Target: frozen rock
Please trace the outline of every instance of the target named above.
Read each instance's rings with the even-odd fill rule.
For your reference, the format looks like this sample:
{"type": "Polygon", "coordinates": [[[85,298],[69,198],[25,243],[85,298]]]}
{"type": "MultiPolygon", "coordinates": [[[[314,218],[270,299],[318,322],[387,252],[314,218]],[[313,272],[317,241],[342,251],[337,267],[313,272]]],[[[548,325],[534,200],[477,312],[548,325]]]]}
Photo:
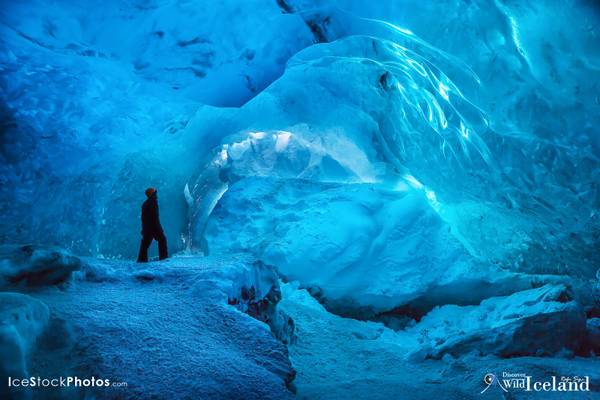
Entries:
{"type": "Polygon", "coordinates": [[[442,306],[431,311],[410,331],[420,335],[422,345],[431,357],[440,358],[447,353],[456,357],[471,352],[483,355],[496,355],[504,357],[533,355],[544,356],[555,354],[564,349],[579,351],[585,343],[586,333],[586,323],[585,314],[579,304],[572,300],[571,295],[564,285],[546,285],[541,287],[516,293],[509,296],[490,298],[482,301],[480,305],[463,307],[452,305],[442,306]]]}
{"type": "Polygon", "coordinates": [[[48,307],[42,302],[30,296],[9,292],[1,292],[0,297],[0,355],[0,378],[4,383],[0,387],[0,394],[4,398],[10,398],[11,394],[9,389],[5,383],[9,377],[21,379],[28,377],[27,363],[29,354],[35,343],[37,338],[43,331],[48,324],[49,316],[48,307]]]}
{"type": "Polygon", "coordinates": [[[81,262],[79,258],[61,249],[46,246],[36,245],[4,245],[0,247],[0,287],[33,286],[54,285],[64,282],[69,279],[73,271],[78,270],[81,266],[81,262]]]}
{"type": "MultiPolygon", "coordinates": [[[[280,301],[282,297],[277,273],[274,267],[266,265],[260,261],[256,261],[251,264],[253,280],[246,278],[234,285],[228,296],[228,303],[232,305],[256,319],[269,325],[274,335],[285,344],[292,343],[295,339],[295,325],[293,319],[288,315],[277,308],[277,305],[280,301]]],[[[286,383],[290,383],[293,379],[293,375],[289,375],[286,379],[286,383]]]]}

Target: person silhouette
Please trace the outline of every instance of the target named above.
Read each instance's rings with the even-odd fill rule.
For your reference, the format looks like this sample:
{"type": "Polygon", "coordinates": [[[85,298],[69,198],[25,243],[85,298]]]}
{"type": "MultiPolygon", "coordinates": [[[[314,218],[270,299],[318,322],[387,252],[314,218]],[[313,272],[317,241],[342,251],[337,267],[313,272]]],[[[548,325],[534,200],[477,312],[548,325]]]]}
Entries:
{"type": "Polygon", "coordinates": [[[137,262],[148,262],[148,249],[152,242],[152,239],[158,241],[159,261],[168,258],[167,240],[161,225],[159,217],[158,198],[156,188],[149,187],[145,192],[147,199],[142,205],[141,219],[142,225],[142,237],[137,262]]]}

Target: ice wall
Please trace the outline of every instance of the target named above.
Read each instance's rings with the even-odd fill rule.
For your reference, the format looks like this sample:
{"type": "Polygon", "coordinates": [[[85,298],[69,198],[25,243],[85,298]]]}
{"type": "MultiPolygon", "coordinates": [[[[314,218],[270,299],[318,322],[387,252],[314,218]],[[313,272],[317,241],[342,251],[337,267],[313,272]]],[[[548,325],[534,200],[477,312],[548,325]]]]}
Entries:
{"type": "Polygon", "coordinates": [[[2,127],[0,182],[2,186],[0,240],[4,242],[38,242],[66,246],[81,254],[134,257],[139,239],[139,209],[147,186],[158,187],[163,222],[172,251],[185,247],[181,237],[185,227],[187,213],[182,189],[196,166],[196,160],[213,145],[188,140],[184,131],[189,119],[200,105],[236,106],[244,103],[282,73],[287,59],[299,49],[313,43],[313,35],[300,17],[282,14],[276,3],[225,1],[216,5],[212,2],[151,1],[72,2],[25,1],[21,2],[3,2],[0,11],[0,75],[2,127]]]}
{"type": "MultiPolygon", "coordinates": [[[[468,98],[485,112],[490,128],[482,137],[494,161],[494,168],[481,170],[473,165],[463,165],[468,174],[479,174],[481,183],[445,197],[446,202],[459,202],[447,216],[470,242],[477,243],[474,249],[497,260],[504,258],[502,248],[516,236],[522,237],[520,248],[525,250],[518,267],[527,270],[544,268],[549,272],[576,272],[588,276],[593,275],[598,263],[598,156],[600,148],[598,95],[600,56],[597,26],[600,16],[597,2],[585,1],[523,3],[518,1],[471,2],[449,0],[435,3],[412,1],[382,1],[365,8],[359,1],[343,0],[337,4],[349,12],[368,18],[383,19],[410,30],[431,44],[466,63],[477,75],[481,83],[476,89],[456,82],[468,98]],[[472,195],[473,189],[483,187],[486,193],[472,195]],[[504,233],[498,225],[500,220],[508,227],[504,233]],[[468,217],[480,214],[481,222],[468,217]],[[487,190],[491,185],[498,190],[487,190]],[[479,204],[474,206],[473,196],[479,204]]],[[[436,184],[436,192],[443,190],[436,184]]]]}
{"type": "MultiPolygon", "coordinates": [[[[593,27],[599,17],[597,8],[588,2],[573,2],[569,8],[549,1],[530,6],[501,2],[491,4],[447,2],[443,18],[429,3],[379,2],[371,8],[354,2],[339,2],[340,9],[321,2],[323,9],[310,8],[306,2],[280,2],[285,10],[311,20],[328,44],[319,44],[299,52],[289,62],[284,76],[239,111],[219,112],[215,118],[227,121],[227,129],[236,133],[222,142],[220,170],[234,175],[220,174],[218,180],[226,186],[240,176],[256,175],[343,182],[376,182],[388,185],[408,183],[425,191],[434,207],[473,256],[515,271],[594,276],[598,266],[598,99],[595,92],[598,84],[598,36],[593,27]],[[298,142],[316,143],[299,169],[298,142]],[[265,170],[264,136],[273,137],[272,162],[265,170]],[[293,138],[291,150],[276,149],[282,133],[293,138]],[[352,167],[323,172],[332,163],[344,166],[344,156],[353,159],[352,167]],[[253,162],[240,167],[240,159],[247,160],[251,155],[262,162],[258,170],[253,162]],[[236,155],[248,141],[253,144],[243,157],[236,155]],[[579,20],[585,28],[570,29],[571,20],[579,20]],[[558,24],[546,24],[547,18],[561,17],[558,24]],[[420,29],[433,45],[417,37],[420,29]],[[342,154],[331,154],[330,148],[343,149],[342,154]],[[356,145],[351,151],[344,143],[356,145]]],[[[198,118],[211,119],[211,115],[201,112],[198,118]]]]}
{"type": "MultiPolygon", "coordinates": [[[[245,179],[257,177],[287,182],[293,189],[299,180],[346,185],[368,184],[382,192],[418,191],[472,259],[517,271],[594,276],[598,261],[599,85],[598,7],[591,1],[552,2],[466,1],[421,2],[417,1],[287,0],[246,2],[114,1],[111,6],[64,1],[50,3],[34,0],[2,5],[0,40],[2,104],[2,185],[0,238],[4,242],[38,241],[65,245],[80,253],[133,256],[137,247],[139,206],[145,186],[158,186],[163,220],[172,249],[228,250],[225,238],[206,233],[226,211],[219,201],[233,185],[243,192],[245,179]]],[[[252,232],[265,221],[258,216],[240,228],[252,232]]],[[[309,224],[300,213],[293,224],[309,224]]],[[[245,247],[260,256],[263,249],[245,247]]],[[[349,212],[344,218],[360,218],[349,212]]],[[[265,201],[257,196],[247,201],[265,201]]]]}

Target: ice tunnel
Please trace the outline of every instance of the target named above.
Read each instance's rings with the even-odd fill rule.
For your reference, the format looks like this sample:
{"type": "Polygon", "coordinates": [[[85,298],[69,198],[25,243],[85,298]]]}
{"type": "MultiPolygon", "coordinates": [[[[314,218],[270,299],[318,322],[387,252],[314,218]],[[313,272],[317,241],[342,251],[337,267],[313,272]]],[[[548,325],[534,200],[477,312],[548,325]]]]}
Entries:
{"type": "MultiPolygon", "coordinates": [[[[189,305],[218,300],[271,330],[270,336],[235,313],[230,323],[283,355],[274,361],[262,354],[245,355],[261,365],[275,363],[261,378],[284,390],[252,392],[257,382],[237,383],[204,375],[189,384],[208,398],[334,398],[325,375],[343,382],[338,398],[362,398],[383,385],[381,399],[399,395],[381,380],[380,369],[359,373],[367,362],[397,369],[388,381],[407,391],[412,383],[402,376],[414,362],[423,376],[445,368],[453,377],[447,399],[477,395],[459,386],[462,364],[471,360],[475,376],[498,362],[508,369],[527,369],[515,359],[526,357],[531,368],[591,376],[593,392],[600,388],[596,358],[600,344],[600,5],[594,1],[443,0],[439,1],[389,0],[112,0],[106,1],[26,0],[0,2],[1,167],[0,289],[19,292],[27,282],[66,286],[73,280],[107,291],[93,297],[79,286],[69,289],[73,300],[91,307],[115,291],[127,306],[151,284],[169,286],[149,308],[171,313],[172,286],[190,296],[189,305]],[[140,206],[149,185],[158,188],[161,220],[173,258],[170,271],[159,266],[140,269],[133,265],[140,241],[140,206]],[[333,350],[341,340],[349,346],[333,350]]],[[[31,303],[12,293],[5,303],[38,316],[42,325],[20,326],[22,359],[47,360],[34,337],[48,335],[40,326],[72,323],[78,313],[45,289],[31,303]]],[[[98,392],[101,398],[164,398],[164,387],[143,374],[129,378],[135,387],[126,392],[98,392]]],[[[84,320],[81,331],[105,322],[84,320]]],[[[440,396],[440,389],[429,388],[422,397],[440,396]]],[[[115,356],[102,347],[94,351],[108,358],[115,356]]],[[[103,363],[94,372],[115,371],[103,363]]],[[[185,330],[179,318],[171,324],[185,330]]],[[[24,363],[18,373],[30,374],[24,363]]]]}

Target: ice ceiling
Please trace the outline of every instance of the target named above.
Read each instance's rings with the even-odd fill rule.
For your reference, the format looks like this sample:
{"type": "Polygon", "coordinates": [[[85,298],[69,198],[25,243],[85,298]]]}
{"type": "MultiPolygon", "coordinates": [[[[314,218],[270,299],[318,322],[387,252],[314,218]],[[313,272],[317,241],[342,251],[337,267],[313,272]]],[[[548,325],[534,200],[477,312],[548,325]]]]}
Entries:
{"type": "MultiPolygon", "coordinates": [[[[366,266],[377,266],[373,278],[396,283],[408,277],[388,274],[406,264],[427,272],[434,265],[445,265],[452,275],[487,265],[524,272],[594,276],[600,263],[600,131],[600,8],[594,1],[386,1],[316,0],[231,1],[130,1],[90,2],[29,0],[2,3],[0,32],[1,148],[0,241],[59,244],[81,254],[133,258],[139,239],[139,208],[146,186],[158,186],[162,220],[172,249],[211,252],[245,251],[279,266],[283,274],[326,287],[333,303],[352,286],[336,287],[341,277],[360,275],[366,266]]],[[[367,302],[377,309],[376,294],[367,302]]]]}

